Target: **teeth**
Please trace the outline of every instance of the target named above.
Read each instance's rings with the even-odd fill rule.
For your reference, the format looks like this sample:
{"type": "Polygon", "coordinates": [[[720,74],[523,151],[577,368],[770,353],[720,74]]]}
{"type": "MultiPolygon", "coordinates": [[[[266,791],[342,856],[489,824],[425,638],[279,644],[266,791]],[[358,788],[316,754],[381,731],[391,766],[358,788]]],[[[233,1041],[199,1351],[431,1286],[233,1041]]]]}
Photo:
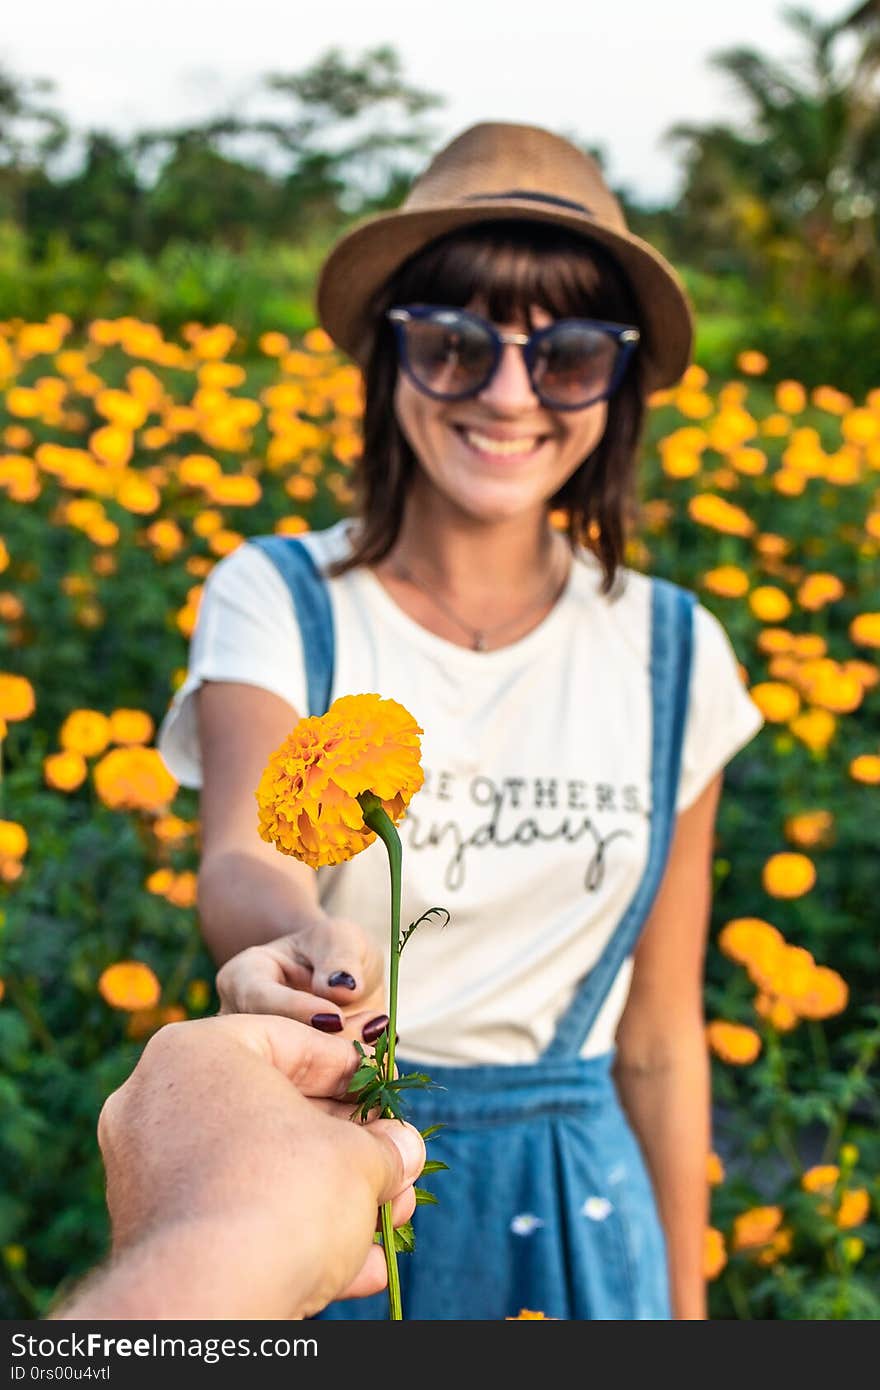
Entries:
{"type": "Polygon", "coordinates": [[[465,430],[465,437],[471,445],[483,452],[501,456],[521,454],[530,452],[535,446],[536,442],[534,436],[511,440],[498,440],[473,431],[465,430]]]}

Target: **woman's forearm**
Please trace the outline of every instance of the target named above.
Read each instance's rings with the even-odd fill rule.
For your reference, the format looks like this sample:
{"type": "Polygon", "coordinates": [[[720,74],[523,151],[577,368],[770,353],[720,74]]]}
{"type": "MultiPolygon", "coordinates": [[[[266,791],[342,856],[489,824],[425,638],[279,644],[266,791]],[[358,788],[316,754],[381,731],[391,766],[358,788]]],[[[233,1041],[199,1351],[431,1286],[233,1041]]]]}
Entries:
{"type": "Polygon", "coordinates": [[[314,871],[302,865],[275,864],[254,851],[229,849],[215,852],[203,860],[199,873],[198,904],[202,935],[216,963],[220,965],[244,948],[274,940],[291,932],[299,925],[323,916],[317,893],[317,880],[314,871]]]}
{"type": "Polygon", "coordinates": [[[710,1144],[710,1070],[703,1029],[691,1037],[679,1040],[654,1062],[630,1064],[619,1055],[615,1067],[615,1078],[622,1104],[642,1148],[655,1191],[660,1217],[666,1237],[673,1317],[677,1319],[702,1319],[706,1317],[706,1289],[703,1268],[704,1231],[708,1220],[708,1191],[706,1162],[710,1144]]]}

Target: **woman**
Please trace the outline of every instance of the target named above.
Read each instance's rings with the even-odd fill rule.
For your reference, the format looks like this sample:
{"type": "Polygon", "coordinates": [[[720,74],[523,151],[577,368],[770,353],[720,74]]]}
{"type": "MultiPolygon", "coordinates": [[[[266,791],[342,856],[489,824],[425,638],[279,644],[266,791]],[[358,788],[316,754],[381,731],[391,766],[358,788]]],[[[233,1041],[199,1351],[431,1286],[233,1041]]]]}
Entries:
{"type": "MultiPolygon", "coordinates": [[[[399,211],[373,219],[342,238],[322,270],[317,300],[323,326],[365,369],[366,410],[357,517],[299,541],[274,537],[245,545],[217,566],[206,587],[187,678],[166,718],[159,745],[176,776],[203,789],[199,910],[225,1010],[280,1013],[369,1043],[385,1028],[387,873],[381,844],[318,875],[258,840],[253,794],[266,761],[301,714],[319,712],[336,694],[374,691],[402,702],[422,726],[426,780],[404,821],[404,922],[437,905],[451,913],[445,929],[423,924],[408,943],[401,984],[399,1068],[425,1070],[446,1089],[419,1094],[409,1117],[420,1127],[443,1123],[430,1151],[451,1168],[435,1181],[440,1204],[417,1211],[418,1250],[401,1267],[405,1317],[502,1319],[527,1306],[559,1319],[704,1318],[702,1262],[710,1104],[701,997],[713,833],[724,765],[761,725],[720,624],[681,589],[625,569],[620,562],[632,516],[636,459],[647,393],[676,382],[689,361],[692,316],[676,275],[659,254],[631,234],[595,163],[566,141],[535,127],[487,123],[468,130],[437,156],[399,211]]],[[[382,1299],[331,1305],[325,1317],[385,1317],[382,1299]]]]}

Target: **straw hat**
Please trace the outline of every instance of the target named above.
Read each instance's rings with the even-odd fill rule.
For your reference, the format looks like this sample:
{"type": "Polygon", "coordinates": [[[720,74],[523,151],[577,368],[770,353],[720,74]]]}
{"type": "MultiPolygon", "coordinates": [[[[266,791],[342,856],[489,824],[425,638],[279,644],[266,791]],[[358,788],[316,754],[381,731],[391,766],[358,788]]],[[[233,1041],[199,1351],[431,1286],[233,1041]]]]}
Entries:
{"type": "Polygon", "coordinates": [[[504,219],[550,223],[580,234],[608,249],[627,276],[640,309],[642,336],[639,352],[650,389],[674,385],[689,363],[694,327],[686,293],[675,271],[655,249],[629,231],[620,205],[606,184],[595,160],[564,139],[542,128],[494,121],[470,127],[439,152],[413,186],[400,209],[367,219],[341,238],[326,259],[318,280],[317,305],[321,323],[336,344],[364,366],[376,327],[369,310],[372,296],[409,257],[448,232],[484,221],[504,219]]]}

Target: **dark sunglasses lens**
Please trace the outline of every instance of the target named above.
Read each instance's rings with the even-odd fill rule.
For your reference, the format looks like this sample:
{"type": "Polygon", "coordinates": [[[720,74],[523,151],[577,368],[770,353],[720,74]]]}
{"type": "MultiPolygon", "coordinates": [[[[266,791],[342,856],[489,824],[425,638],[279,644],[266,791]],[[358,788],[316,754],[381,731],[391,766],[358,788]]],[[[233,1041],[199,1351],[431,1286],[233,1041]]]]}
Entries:
{"type": "Polygon", "coordinates": [[[613,377],[619,349],[615,338],[610,334],[585,325],[563,323],[555,326],[536,346],[532,363],[532,377],[535,388],[547,405],[578,406],[598,398],[608,391],[613,377]]]}
{"type": "Polygon", "coordinates": [[[494,347],[490,333],[473,321],[450,312],[422,319],[414,317],[405,324],[407,366],[416,383],[438,397],[457,400],[473,394],[484,385],[494,363],[494,347]]]}

